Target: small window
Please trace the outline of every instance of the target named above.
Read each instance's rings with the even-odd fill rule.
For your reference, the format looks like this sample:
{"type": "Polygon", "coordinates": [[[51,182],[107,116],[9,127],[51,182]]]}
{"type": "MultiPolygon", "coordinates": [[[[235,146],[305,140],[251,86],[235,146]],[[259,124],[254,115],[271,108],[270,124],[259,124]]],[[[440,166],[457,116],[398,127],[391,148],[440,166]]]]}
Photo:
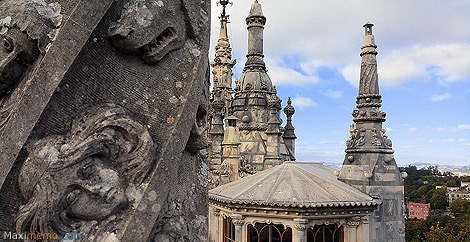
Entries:
{"type": "Polygon", "coordinates": [[[223,222],[223,242],[235,242],[235,227],[230,217],[226,218],[225,218],[223,222]]]}
{"type": "Polygon", "coordinates": [[[344,236],[343,227],[335,224],[333,225],[317,225],[312,228],[309,228],[307,232],[307,242],[344,242],[344,236]]]}
{"type": "Polygon", "coordinates": [[[257,223],[254,225],[248,225],[248,241],[251,242],[292,242],[292,232],[291,228],[284,228],[284,225],[280,224],[275,224],[257,223]]]}

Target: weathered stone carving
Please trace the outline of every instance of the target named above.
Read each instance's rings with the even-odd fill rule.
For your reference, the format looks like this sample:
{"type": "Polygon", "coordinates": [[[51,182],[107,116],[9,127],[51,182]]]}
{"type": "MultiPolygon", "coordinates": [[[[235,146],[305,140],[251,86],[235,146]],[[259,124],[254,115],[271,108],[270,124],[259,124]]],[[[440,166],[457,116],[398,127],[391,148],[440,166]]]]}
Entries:
{"type": "Polygon", "coordinates": [[[202,5],[196,1],[186,0],[162,0],[158,1],[148,0],[130,0],[124,7],[121,14],[121,18],[110,26],[109,35],[114,46],[125,53],[137,53],[141,57],[143,61],[149,64],[155,64],[170,52],[182,48],[185,43],[187,37],[196,37],[198,30],[198,22],[194,15],[200,13],[193,11],[197,5],[202,5]]]}
{"type": "Polygon", "coordinates": [[[242,178],[248,175],[251,175],[256,173],[257,172],[256,167],[255,167],[248,163],[248,162],[245,156],[241,156],[240,158],[239,169],[239,174],[240,178],[242,178]]]}
{"type": "Polygon", "coordinates": [[[88,239],[101,237],[106,232],[110,233],[116,230],[120,220],[119,216],[112,216],[122,213],[139,199],[140,187],[147,175],[152,171],[151,164],[154,158],[154,151],[153,142],[146,128],[137,122],[122,108],[116,105],[106,104],[94,108],[82,117],[74,121],[72,128],[66,136],[52,136],[38,141],[30,146],[28,158],[23,165],[19,177],[19,185],[23,196],[27,200],[27,204],[21,207],[17,217],[16,225],[18,233],[63,233],[76,232],[85,233],[88,239]]]}
{"type": "MultiPolygon", "coordinates": [[[[208,62],[210,1],[162,0],[151,1],[131,0],[114,1],[110,0],[91,1],[57,0],[59,4],[47,4],[42,0],[2,0],[0,4],[1,34],[12,34],[16,32],[36,49],[36,59],[32,58],[15,83],[0,102],[4,109],[0,114],[3,120],[0,126],[0,214],[0,226],[6,231],[21,231],[27,232],[44,231],[83,232],[87,241],[101,240],[105,237],[122,241],[152,241],[161,238],[189,238],[193,241],[206,241],[207,197],[207,165],[199,151],[205,147],[204,132],[207,120],[207,100],[209,92],[209,69],[208,62]],[[117,125],[96,127],[96,133],[85,136],[101,120],[86,122],[107,112],[96,112],[97,116],[85,116],[81,122],[79,115],[102,103],[114,103],[133,114],[127,119],[106,120],[117,125]],[[141,138],[122,134],[133,128],[127,121],[141,124],[154,142],[154,158],[147,158],[141,149],[129,161],[135,159],[136,163],[126,163],[116,158],[126,154],[135,142],[144,142],[141,138]],[[107,184],[112,184],[113,190],[108,191],[92,186],[96,179],[84,185],[89,169],[108,174],[107,184]],[[158,230],[158,225],[173,220],[185,220],[179,231],[158,230]],[[22,24],[31,23],[31,27],[24,30],[13,24],[16,20],[14,13],[20,13],[32,5],[22,24]],[[124,40],[108,33],[121,27],[134,30],[124,40]],[[145,57],[145,45],[160,40],[161,47],[145,57]],[[180,216],[170,212],[172,203],[183,200],[180,216]],[[119,48],[124,46],[138,51],[133,54],[124,54],[119,48]],[[163,38],[171,26],[177,39],[163,38]],[[38,195],[39,190],[48,195],[43,198],[38,195]],[[199,221],[200,226],[196,228],[191,221],[199,221]],[[32,37],[32,32],[45,39],[32,37]],[[169,213],[174,219],[164,220],[169,213]],[[73,189],[84,186],[86,191],[73,189]],[[79,127],[82,133],[75,133],[79,127]],[[132,191],[139,184],[143,186],[132,191]],[[59,176],[70,172],[69,176],[59,176]],[[166,234],[179,233],[174,236],[166,234]]],[[[7,63],[1,50],[1,65],[7,63]]]]}
{"type": "Polygon", "coordinates": [[[46,52],[49,45],[54,40],[62,19],[60,12],[60,6],[56,3],[48,4],[41,0],[26,1],[24,0],[7,0],[0,3],[0,39],[1,43],[0,50],[0,131],[11,116],[11,105],[5,104],[7,98],[13,91],[20,81],[24,74],[38,57],[46,52]]]}
{"type": "Polygon", "coordinates": [[[55,39],[56,32],[62,20],[62,16],[60,13],[60,6],[56,3],[48,4],[41,0],[26,1],[22,0],[7,0],[1,3],[0,17],[4,17],[0,21],[0,36],[2,43],[0,54],[0,58],[1,62],[0,67],[1,74],[0,79],[0,98],[10,93],[26,70],[36,59],[40,53],[45,53],[49,44],[55,39]]]}

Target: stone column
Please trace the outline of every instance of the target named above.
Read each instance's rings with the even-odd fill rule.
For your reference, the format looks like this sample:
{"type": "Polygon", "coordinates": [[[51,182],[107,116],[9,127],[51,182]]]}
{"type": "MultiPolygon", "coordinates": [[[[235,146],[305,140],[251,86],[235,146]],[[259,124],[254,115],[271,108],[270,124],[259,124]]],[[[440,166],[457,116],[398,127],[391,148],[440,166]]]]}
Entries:
{"type": "Polygon", "coordinates": [[[220,210],[216,208],[210,208],[209,213],[209,241],[212,242],[219,242],[220,238],[219,239],[221,232],[220,234],[221,228],[221,221],[220,210]]]}
{"type": "Polygon", "coordinates": [[[238,214],[235,214],[231,216],[232,220],[232,222],[235,226],[235,241],[238,242],[245,242],[245,240],[243,240],[243,229],[245,222],[244,218],[242,215],[238,214]]]}
{"type": "Polygon", "coordinates": [[[223,120],[224,116],[223,111],[224,106],[224,101],[222,98],[222,90],[223,89],[219,88],[214,91],[213,98],[211,105],[214,111],[214,117],[211,128],[209,132],[212,143],[211,144],[211,149],[212,151],[209,158],[211,167],[218,169],[222,162],[222,144],[224,136],[224,124],[223,120]]]}
{"type": "Polygon", "coordinates": [[[280,142],[281,134],[280,129],[279,114],[279,110],[281,110],[281,100],[277,96],[275,92],[269,97],[267,99],[270,114],[268,122],[268,127],[266,131],[267,139],[266,146],[266,150],[265,165],[270,166],[275,166],[281,164],[280,149],[280,142]]]}
{"type": "Polygon", "coordinates": [[[359,242],[357,234],[358,234],[357,228],[359,227],[360,223],[360,218],[358,217],[354,217],[350,219],[349,219],[347,223],[346,222],[345,241],[352,242],[359,242]]]}
{"type": "Polygon", "coordinates": [[[359,227],[358,228],[358,241],[368,242],[370,241],[369,226],[369,217],[367,216],[363,217],[362,218],[361,223],[359,227]]]}
{"type": "Polygon", "coordinates": [[[293,218],[295,225],[294,223],[293,236],[293,242],[306,242],[307,240],[307,233],[308,223],[308,219],[298,218],[294,219],[293,218]]]}

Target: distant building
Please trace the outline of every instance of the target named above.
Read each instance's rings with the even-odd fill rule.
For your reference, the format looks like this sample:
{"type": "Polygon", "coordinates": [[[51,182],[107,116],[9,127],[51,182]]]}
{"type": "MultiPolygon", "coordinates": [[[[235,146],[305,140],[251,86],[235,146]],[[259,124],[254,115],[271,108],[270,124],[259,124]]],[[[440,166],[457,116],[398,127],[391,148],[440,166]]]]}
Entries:
{"type": "Polygon", "coordinates": [[[446,188],[448,192],[453,191],[458,191],[459,189],[459,187],[446,187],[446,188]]]}
{"type": "Polygon", "coordinates": [[[428,203],[419,203],[409,202],[408,205],[408,218],[413,218],[422,219],[426,220],[430,213],[430,204],[428,203]]]}
{"type": "Polygon", "coordinates": [[[446,187],[441,185],[440,186],[436,186],[435,188],[436,190],[439,189],[446,187]]]}
{"type": "Polygon", "coordinates": [[[464,190],[469,190],[470,188],[470,182],[463,182],[462,180],[461,185],[460,187],[464,187],[466,189],[464,190]]]}
{"type": "Polygon", "coordinates": [[[447,193],[449,205],[451,203],[458,198],[462,198],[470,201],[470,191],[449,191],[449,189],[447,193]]]}

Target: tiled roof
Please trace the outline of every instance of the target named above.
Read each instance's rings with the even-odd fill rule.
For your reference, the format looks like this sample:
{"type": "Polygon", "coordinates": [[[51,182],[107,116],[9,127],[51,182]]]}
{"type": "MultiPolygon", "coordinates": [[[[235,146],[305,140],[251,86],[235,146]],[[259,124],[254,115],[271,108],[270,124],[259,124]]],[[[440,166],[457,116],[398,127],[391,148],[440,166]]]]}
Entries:
{"type": "Polygon", "coordinates": [[[380,204],[380,200],[375,199],[351,186],[339,180],[333,173],[334,169],[317,163],[286,162],[283,164],[222,186],[217,187],[209,191],[209,199],[214,202],[229,204],[281,207],[311,208],[330,207],[368,207],[380,204]]]}

